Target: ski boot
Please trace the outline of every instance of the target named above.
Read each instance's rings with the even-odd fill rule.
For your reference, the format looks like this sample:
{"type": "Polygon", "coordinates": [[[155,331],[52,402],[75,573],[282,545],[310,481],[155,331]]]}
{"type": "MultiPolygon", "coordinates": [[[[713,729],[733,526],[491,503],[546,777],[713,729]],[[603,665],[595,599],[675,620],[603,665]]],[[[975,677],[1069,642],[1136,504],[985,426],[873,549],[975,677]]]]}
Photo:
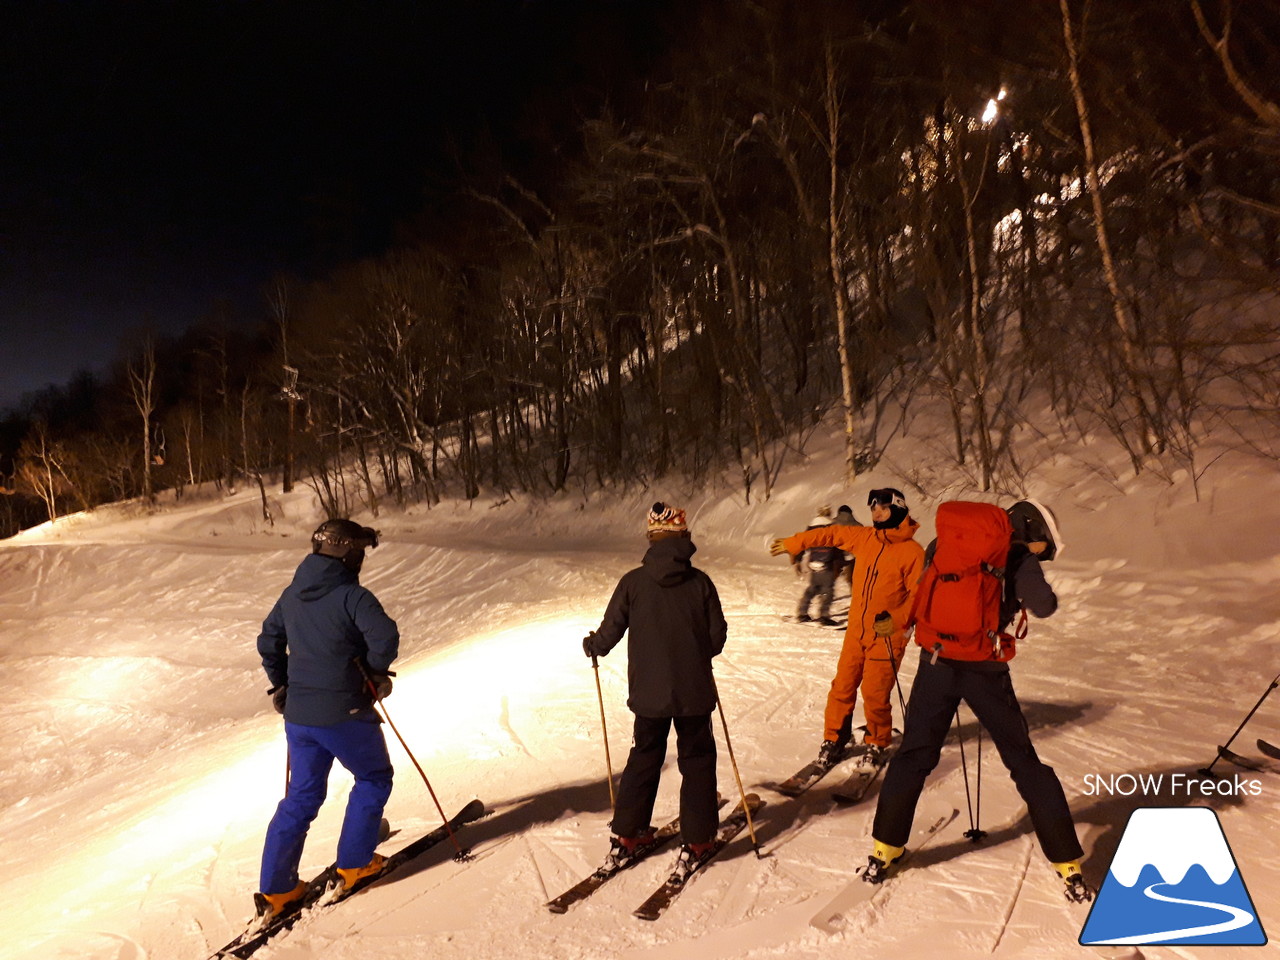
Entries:
{"type": "Polygon", "coordinates": [[[818,625],[825,627],[836,627],[837,623],[832,617],[821,617],[816,621],[818,625]]]}
{"type": "Polygon", "coordinates": [[[878,840],[874,840],[874,853],[869,856],[867,866],[862,875],[862,879],[866,882],[876,884],[882,883],[888,877],[891,866],[900,858],[905,851],[904,847],[887,845],[878,840]]]}
{"type": "Polygon", "coordinates": [[[300,881],[291,891],[273,894],[266,894],[259,892],[254,894],[255,911],[257,920],[264,923],[301,906],[301,901],[308,888],[306,882],[300,881]]]}
{"type": "Polygon", "coordinates": [[[1076,903],[1084,903],[1092,901],[1094,896],[1094,891],[1086,882],[1083,877],[1079,860],[1052,863],[1064,883],[1064,894],[1068,901],[1076,903]]]}
{"type": "Polygon", "coordinates": [[[642,856],[654,842],[656,831],[651,827],[638,837],[628,837],[612,836],[609,850],[602,867],[603,872],[612,873],[626,868],[642,856]]]}
{"type": "Polygon", "coordinates": [[[374,853],[370,862],[363,867],[351,868],[334,868],[340,884],[340,892],[344,893],[351,890],[356,884],[363,880],[381,873],[384,867],[386,858],[380,854],[374,853]]]}
{"type": "Polygon", "coordinates": [[[799,613],[795,618],[796,623],[807,623],[812,622],[812,617],[807,613],[799,613]]]}
{"type": "Polygon", "coordinates": [[[682,846],[677,858],[676,864],[669,880],[683,884],[691,874],[709,859],[715,847],[714,841],[692,844],[687,843],[682,846]]]}
{"type": "Polygon", "coordinates": [[[866,743],[864,746],[864,751],[858,759],[857,766],[861,768],[867,768],[877,766],[883,763],[887,752],[887,748],[874,744],[866,743]]]}
{"type": "Polygon", "coordinates": [[[834,767],[844,755],[845,744],[837,740],[824,740],[818,753],[817,763],[828,768],[834,767]]]}

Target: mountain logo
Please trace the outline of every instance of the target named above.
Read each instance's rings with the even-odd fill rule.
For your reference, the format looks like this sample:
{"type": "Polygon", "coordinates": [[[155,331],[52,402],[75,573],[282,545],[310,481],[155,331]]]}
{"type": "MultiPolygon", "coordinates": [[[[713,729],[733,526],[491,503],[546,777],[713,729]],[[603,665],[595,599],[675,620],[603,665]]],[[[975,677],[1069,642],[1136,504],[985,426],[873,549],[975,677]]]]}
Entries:
{"type": "Polygon", "coordinates": [[[1215,812],[1205,807],[1141,808],[1131,814],[1107,874],[1079,936],[1080,945],[1265,945],[1268,940],[1215,812]]]}

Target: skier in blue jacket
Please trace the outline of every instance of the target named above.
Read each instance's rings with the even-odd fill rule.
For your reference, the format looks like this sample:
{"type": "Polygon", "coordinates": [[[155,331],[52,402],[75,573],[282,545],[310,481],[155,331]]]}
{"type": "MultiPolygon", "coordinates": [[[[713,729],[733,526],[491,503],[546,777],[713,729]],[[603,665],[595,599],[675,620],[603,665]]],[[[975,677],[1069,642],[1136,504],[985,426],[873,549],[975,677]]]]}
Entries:
{"type": "Polygon", "coordinates": [[[312,534],[312,554],[305,558],[264,623],[256,644],[270,683],[274,707],[283,714],[290,761],[288,789],[268,827],[255,903],[259,916],[272,917],[298,904],[307,887],[297,873],[308,829],[325,799],[328,776],[335,758],[355,777],[338,843],[336,865],[339,878],[346,887],[382,868],[383,858],[375,853],[383,810],[391,792],[393,772],[371,690],[360,667],[363,663],[381,699],[391,692],[390,668],[398,652],[399,630],[373,594],[357,582],[366,551],[378,545],[378,532],[345,519],[330,519],[312,534]]]}

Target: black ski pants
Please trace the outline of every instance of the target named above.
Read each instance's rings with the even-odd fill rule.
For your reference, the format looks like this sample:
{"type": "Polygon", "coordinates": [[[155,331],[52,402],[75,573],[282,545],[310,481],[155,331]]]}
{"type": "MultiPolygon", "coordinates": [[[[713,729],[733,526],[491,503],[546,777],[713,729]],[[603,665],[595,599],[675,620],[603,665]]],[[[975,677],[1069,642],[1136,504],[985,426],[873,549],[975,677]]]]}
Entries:
{"type": "Polygon", "coordinates": [[[923,651],[910,694],[902,743],[886,770],[873,825],[873,838],[890,845],[901,846],[907,842],[919,797],[927,777],[939,761],[941,749],[960,702],[966,702],[989,733],[1027,808],[1044,855],[1052,862],[1074,861],[1083,855],[1063,788],[1053,769],[1040,760],[1030,740],[1028,728],[1005,665],[969,664],[941,659],[931,665],[929,653],[923,651]]]}
{"type": "Polygon", "coordinates": [[[635,837],[644,833],[651,825],[652,815],[667,747],[669,729],[673,723],[676,729],[678,767],[682,777],[680,796],[681,833],[685,843],[705,843],[713,839],[718,823],[716,776],[716,746],[710,714],[697,716],[654,718],[635,716],[633,745],[619,785],[612,828],[616,836],[635,837]]]}

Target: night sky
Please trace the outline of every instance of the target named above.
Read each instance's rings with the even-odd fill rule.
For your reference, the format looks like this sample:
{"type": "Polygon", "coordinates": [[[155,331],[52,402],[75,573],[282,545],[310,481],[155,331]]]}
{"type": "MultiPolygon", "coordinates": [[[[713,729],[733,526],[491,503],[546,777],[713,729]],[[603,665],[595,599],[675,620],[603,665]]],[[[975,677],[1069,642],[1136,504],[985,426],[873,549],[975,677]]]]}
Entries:
{"type": "Polygon", "coordinates": [[[661,48],[660,3],[619,0],[424,0],[414,3],[215,0],[48,2],[25,0],[0,7],[0,409],[46,383],[64,383],[81,368],[104,369],[142,331],[177,332],[216,309],[247,320],[262,312],[262,290],[280,272],[316,278],[343,261],[386,250],[412,221],[422,225],[476,158],[499,156],[504,169],[534,178],[579,116],[626,86],[661,48]]]}

